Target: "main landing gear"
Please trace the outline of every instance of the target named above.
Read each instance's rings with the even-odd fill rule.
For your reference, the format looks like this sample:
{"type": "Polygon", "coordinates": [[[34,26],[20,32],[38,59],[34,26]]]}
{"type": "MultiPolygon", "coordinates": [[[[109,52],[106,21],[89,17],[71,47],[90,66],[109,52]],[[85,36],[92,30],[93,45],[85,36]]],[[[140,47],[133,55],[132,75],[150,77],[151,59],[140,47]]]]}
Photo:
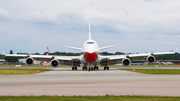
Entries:
{"type": "Polygon", "coordinates": [[[109,70],[109,66],[105,66],[104,69],[105,70],[109,70]]]}
{"type": "Polygon", "coordinates": [[[99,67],[96,65],[95,64],[94,70],[99,70],[99,67]]]}
{"type": "MultiPolygon", "coordinates": [[[[99,68],[96,64],[94,67],[89,67],[89,68],[85,66],[82,67],[82,70],[89,70],[87,71],[99,70],[99,68]]],[[[109,66],[104,66],[104,70],[109,70],[109,66]]],[[[77,70],[77,67],[75,66],[71,68],[73,69],[71,70],[77,70]]]]}
{"type": "Polygon", "coordinates": [[[85,66],[81,68],[83,69],[81,70],[87,70],[87,67],[85,66]]]}
{"type": "Polygon", "coordinates": [[[96,64],[95,67],[89,67],[89,71],[98,70],[99,70],[99,68],[96,64]]]}
{"type": "Polygon", "coordinates": [[[72,66],[72,70],[77,70],[77,67],[74,66],[73,68],[72,66]]]}

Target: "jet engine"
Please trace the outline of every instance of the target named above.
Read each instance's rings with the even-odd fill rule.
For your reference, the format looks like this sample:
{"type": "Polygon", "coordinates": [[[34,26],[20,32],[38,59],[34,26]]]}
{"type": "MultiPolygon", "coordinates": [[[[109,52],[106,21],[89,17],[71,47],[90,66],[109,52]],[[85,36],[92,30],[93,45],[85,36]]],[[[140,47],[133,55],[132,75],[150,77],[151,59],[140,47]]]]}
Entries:
{"type": "Polygon", "coordinates": [[[34,59],[30,57],[26,59],[26,63],[29,65],[32,65],[34,63],[34,59]]]}
{"type": "Polygon", "coordinates": [[[122,60],[122,64],[125,66],[129,66],[131,63],[130,59],[126,58],[122,60]]]}
{"type": "Polygon", "coordinates": [[[155,57],[151,55],[147,57],[147,61],[150,63],[154,63],[156,59],[155,58],[155,57]]]}
{"type": "Polygon", "coordinates": [[[51,66],[54,67],[58,67],[59,65],[59,61],[55,59],[54,58],[51,62],[51,66]]]}

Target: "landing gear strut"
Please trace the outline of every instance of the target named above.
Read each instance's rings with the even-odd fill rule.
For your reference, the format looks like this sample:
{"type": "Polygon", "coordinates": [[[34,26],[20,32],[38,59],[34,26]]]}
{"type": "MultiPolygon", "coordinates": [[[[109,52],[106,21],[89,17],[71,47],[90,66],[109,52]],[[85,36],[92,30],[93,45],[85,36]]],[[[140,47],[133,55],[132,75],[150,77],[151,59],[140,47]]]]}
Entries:
{"type": "Polygon", "coordinates": [[[75,64],[75,61],[73,61],[73,65],[72,70],[77,70],[77,68],[75,64]]]}
{"type": "Polygon", "coordinates": [[[95,69],[93,67],[89,67],[88,71],[93,71],[95,69]]]}
{"type": "Polygon", "coordinates": [[[92,63],[88,65],[91,67],[89,67],[89,71],[93,71],[95,69],[91,66],[94,65],[92,63]]]}
{"type": "Polygon", "coordinates": [[[94,70],[93,67],[89,67],[88,71],[93,71],[94,70]]]}

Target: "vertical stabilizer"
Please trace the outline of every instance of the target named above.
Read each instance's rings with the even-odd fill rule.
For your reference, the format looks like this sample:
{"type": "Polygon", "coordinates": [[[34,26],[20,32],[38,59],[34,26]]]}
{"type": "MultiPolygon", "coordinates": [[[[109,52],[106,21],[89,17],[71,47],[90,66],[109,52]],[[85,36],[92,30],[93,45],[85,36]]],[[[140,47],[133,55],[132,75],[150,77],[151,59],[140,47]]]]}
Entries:
{"type": "Polygon", "coordinates": [[[90,20],[89,22],[89,40],[91,40],[91,33],[90,24],[90,20]]]}

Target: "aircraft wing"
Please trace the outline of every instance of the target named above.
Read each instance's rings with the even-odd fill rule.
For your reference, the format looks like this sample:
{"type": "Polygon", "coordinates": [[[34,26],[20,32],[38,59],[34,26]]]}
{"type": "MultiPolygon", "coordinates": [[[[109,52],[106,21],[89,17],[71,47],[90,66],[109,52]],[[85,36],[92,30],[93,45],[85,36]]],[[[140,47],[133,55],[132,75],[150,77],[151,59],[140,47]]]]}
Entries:
{"type": "Polygon", "coordinates": [[[54,56],[56,59],[61,60],[80,60],[80,56],[54,56]]]}
{"type": "Polygon", "coordinates": [[[101,56],[102,60],[103,59],[111,60],[122,59],[126,58],[126,55],[111,55],[107,56],[101,56]]]}
{"type": "MultiPolygon", "coordinates": [[[[110,66],[111,65],[117,64],[123,61],[120,61],[125,59],[127,61],[131,61],[127,58],[136,57],[148,56],[146,57],[153,55],[157,55],[170,54],[174,54],[178,51],[177,50],[174,52],[164,52],[150,53],[135,54],[131,54],[119,55],[113,55],[105,56],[101,56],[101,60],[102,59],[100,63],[102,66],[107,65],[107,62],[110,66]]],[[[128,66],[130,64],[125,64],[125,66],[128,66]]]]}
{"type": "Polygon", "coordinates": [[[157,55],[171,54],[175,54],[177,52],[177,48],[175,52],[159,52],[151,53],[147,53],[133,54],[119,55],[113,55],[105,56],[101,56],[102,59],[114,60],[123,59],[127,57],[140,57],[144,56],[157,55]]]}
{"type": "Polygon", "coordinates": [[[5,56],[18,57],[26,57],[39,58],[48,58],[46,59],[51,58],[54,56],[44,55],[36,55],[22,54],[4,54],[5,56]]]}
{"type": "Polygon", "coordinates": [[[62,56],[48,55],[33,55],[19,54],[3,54],[6,56],[19,57],[25,57],[23,58],[30,57],[34,59],[34,60],[43,61],[49,61],[53,59],[62,60],[60,61],[65,60],[69,60],[67,61],[76,60],[80,60],[80,56],[62,56]]]}

